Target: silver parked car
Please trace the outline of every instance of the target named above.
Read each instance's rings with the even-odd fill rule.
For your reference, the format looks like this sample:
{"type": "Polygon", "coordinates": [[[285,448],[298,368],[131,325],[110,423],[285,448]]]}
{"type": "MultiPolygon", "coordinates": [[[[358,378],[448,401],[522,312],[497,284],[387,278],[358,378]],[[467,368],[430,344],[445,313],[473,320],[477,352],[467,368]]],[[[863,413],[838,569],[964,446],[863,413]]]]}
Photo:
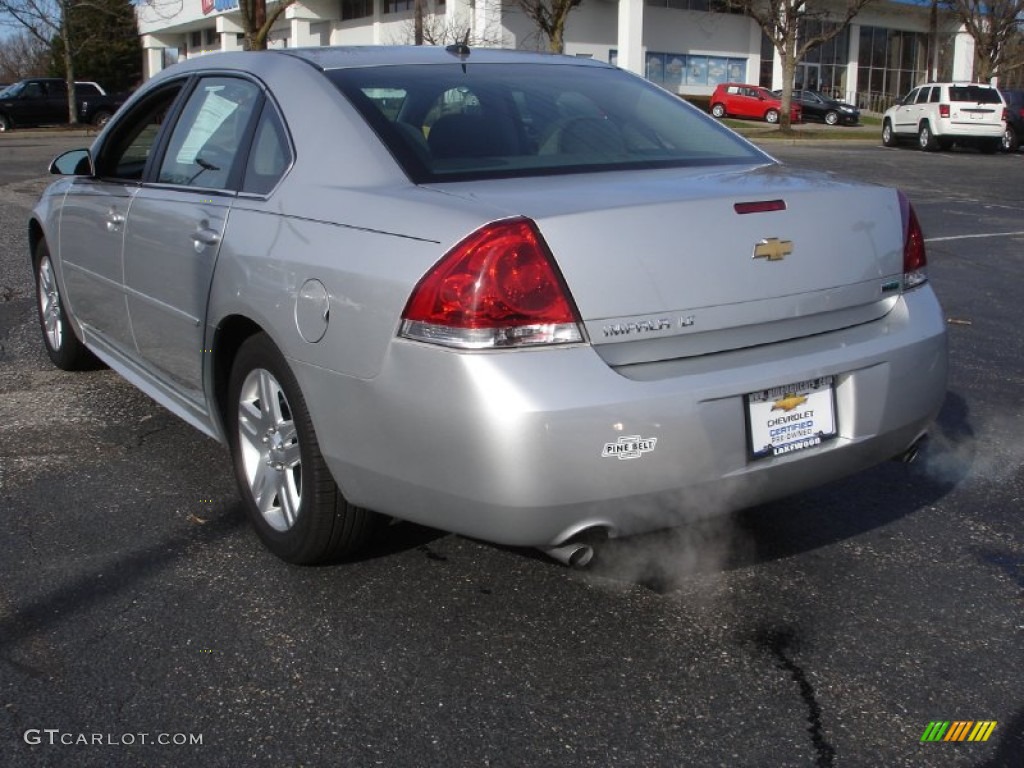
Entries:
{"type": "Polygon", "coordinates": [[[497,542],[553,549],[596,529],[615,536],[669,526],[709,512],[742,508],[826,482],[912,450],[944,401],[947,362],[944,317],[926,277],[924,241],[912,207],[898,191],[788,169],[700,112],[642,79],[589,59],[453,48],[326,48],[205,56],[168,69],[137,92],[87,150],[66,153],[53,164],[62,177],[47,189],[28,223],[41,322],[50,358],[65,370],[84,366],[93,354],[184,420],[230,446],[244,503],[264,544],[288,562],[307,563],[353,554],[387,515],[497,542]]]}

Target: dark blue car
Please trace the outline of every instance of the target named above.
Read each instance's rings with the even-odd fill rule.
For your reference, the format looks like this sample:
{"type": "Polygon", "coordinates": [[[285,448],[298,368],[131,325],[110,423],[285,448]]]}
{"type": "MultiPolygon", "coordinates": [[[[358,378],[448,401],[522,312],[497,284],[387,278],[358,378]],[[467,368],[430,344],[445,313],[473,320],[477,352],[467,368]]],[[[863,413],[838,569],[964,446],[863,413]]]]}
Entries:
{"type": "Polygon", "coordinates": [[[1002,141],[1002,147],[1004,151],[1011,152],[1017,151],[1020,145],[1021,136],[1024,135],[1024,89],[1000,90],[1006,105],[1006,125],[1002,141]]]}
{"type": "MultiPolygon", "coordinates": [[[[829,125],[855,125],[859,122],[860,110],[852,105],[829,97],[817,91],[795,89],[792,93],[792,100],[801,106],[804,120],[808,119],[822,121],[829,125]]],[[[781,89],[773,93],[781,97],[781,89]]]]}

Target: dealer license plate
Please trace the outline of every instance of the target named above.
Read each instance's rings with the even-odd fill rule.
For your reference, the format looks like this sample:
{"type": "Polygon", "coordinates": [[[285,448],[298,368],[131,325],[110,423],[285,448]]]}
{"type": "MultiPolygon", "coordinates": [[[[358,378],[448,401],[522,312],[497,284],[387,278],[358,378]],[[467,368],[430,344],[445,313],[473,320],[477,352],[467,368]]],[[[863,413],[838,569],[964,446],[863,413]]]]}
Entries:
{"type": "Polygon", "coordinates": [[[771,456],[777,456],[813,447],[837,435],[835,411],[834,377],[828,376],[748,394],[746,398],[751,456],[756,459],[771,456]]]}

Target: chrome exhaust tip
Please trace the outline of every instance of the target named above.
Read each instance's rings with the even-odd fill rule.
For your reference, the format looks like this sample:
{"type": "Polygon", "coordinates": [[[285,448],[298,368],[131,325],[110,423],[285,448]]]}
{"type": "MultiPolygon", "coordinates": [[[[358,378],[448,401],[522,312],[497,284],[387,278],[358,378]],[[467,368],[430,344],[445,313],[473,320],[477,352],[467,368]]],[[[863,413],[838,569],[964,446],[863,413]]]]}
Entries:
{"type": "Polygon", "coordinates": [[[558,546],[539,549],[544,553],[555,560],[571,568],[583,568],[590,563],[594,555],[594,548],[586,543],[572,542],[558,546]]]}
{"type": "Polygon", "coordinates": [[[927,435],[922,435],[909,446],[903,453],[896,456],[894,460],[907,464],[911,464],[915,462],[919,455],[920,451],[927,439],[927,435]]]}

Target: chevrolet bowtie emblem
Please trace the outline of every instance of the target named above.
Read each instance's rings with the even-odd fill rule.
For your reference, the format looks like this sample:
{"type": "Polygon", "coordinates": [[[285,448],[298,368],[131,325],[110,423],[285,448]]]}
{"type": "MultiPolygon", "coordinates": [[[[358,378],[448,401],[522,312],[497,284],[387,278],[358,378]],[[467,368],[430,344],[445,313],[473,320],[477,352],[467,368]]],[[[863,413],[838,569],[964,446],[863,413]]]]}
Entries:
{"type": "Polygon", "coordinates": [[[793,245],[791,241],[774,238],[769,238],[763,239],[754,246],[753,259],[764,258],[770,261],[774,261],[781,260],[793,252],[793,245]]]}
{"type": "Polygon", "coordinates": [[[783,398],[774,402],[771,411],[782,410],[780,411],[789,412],[802,405],[809,399],[805,396],[788,393],[783,398]]]}

